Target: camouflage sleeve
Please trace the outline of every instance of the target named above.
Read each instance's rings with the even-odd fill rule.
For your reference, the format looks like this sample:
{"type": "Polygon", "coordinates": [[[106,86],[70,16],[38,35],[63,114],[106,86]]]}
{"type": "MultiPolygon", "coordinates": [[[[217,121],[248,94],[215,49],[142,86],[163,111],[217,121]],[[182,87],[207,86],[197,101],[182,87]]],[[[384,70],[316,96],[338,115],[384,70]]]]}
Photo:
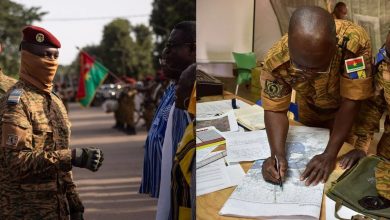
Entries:
{"type": "MultiPolygon", "coordinates": [[[[390,73],[383,69],[381,64],[377,72],[374,77],[375,79],[375,91],[374,96],[362,102],[361,108],[353,127],[353,133],[358,137],[355,144],[355,148],[360,149],[366,149],[371,141],[374,132],[379,132],[379,123],[382,116],[386,108],[386,102],[384,96],[385,96],[384,89],[386,85],[384,78],[386,78],[386,74],[390,74],[390,73]]],[[[387,126],[385,121],[385,130],[387,126]]],[[[390,90],[390,83],[389,88],[390,90]]]]}
{"type": "Polygon", "coordinates": [[[261,89],[261,95],[262,105],[265,110],[274,111],[287,111],[289,107],[291,99],[291,93],[292,89],[287,83],[280,79],[276,79],[270,72],[266,70],[262,72],[260,77],[261,89]]]}
{"type": "Polygon", "coordinates": [[[355,121],[353,128],[354,133],[357,134],[362,134],[370,133],[379,132],[379,123],[382,116],[384,112],[386,105],[384,101],[382,96],[375,96],[363,101],[358,115],[355,121]]]}
{"type": "Polygon", "coordinates": [[[348,51],[346,51],[346,57],[350,58],[352,59],[347,59],[340,65],[344,65],[345,67],[343,74],[340,80],[340,92],[341,96],[353,100],[364,100],[372,96],[374,91],[373,82],[372,71],[372,57],[371,44],[368,36],[366,32],[362,28],[358,27],[355,32],[351,32],[349,41],[347,44],[348,51]],[[353,61],[357,59],[358,59],[355,69],[351,66],[349,61],[353,61]],[[359,58],[361,58],[363,67],[359,67],[359,58]]]}
{"type": "Polygon", "coordinates": [[[2,119],[1,126],[1,131],[2,131],[0,152],[4,155],[6,165],[9,169],[14,170],[16,175],[23,177],[28,177],[26,176],[47,172],[52,172],[56,170],[70,171],[72,167],[71,162],[71,153],[70,149],[56,150],[45,150],[45,141],[53,134],[47,133],[34,134],[32,127],[28,119],[29,115],[24,109],[22,103],[15,105],[6,105],[2,119]],[[33,145],[33,135],[37,140],[39,136],[42,141],[39,145],[35,143],[33,145]]]}
{"type": "Polygon", "coordinates": [[[68,172],[66,172],[63,178],[64,183],[66,187],[66,195],[68,202],[70,213],[83,212],[84,212],[84,207],[80,198],[79,195],[76,190],[76,186],[73,181],[72,172],[70,171],[68,172]]]}
{"type": "Polygon", "coordinates": [[[378,194],[387,199],[390,200],[390,172],[389,174],[390,166],[390,162],[388,161],[382,161],[377,164],[375,171],[376,184],[376,188],[378,192],[378,194]]]}

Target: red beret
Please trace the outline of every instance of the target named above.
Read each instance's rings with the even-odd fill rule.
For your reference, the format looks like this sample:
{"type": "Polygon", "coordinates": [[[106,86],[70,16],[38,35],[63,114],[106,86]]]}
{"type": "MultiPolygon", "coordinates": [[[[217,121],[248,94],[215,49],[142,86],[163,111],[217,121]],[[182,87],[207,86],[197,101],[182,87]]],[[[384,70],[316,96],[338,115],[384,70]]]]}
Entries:
{"type": "Polygon", "coordinates": [[[35,26],[26,26],[23,30],[23,42],[32,43],[32,44],[50,46],[57,48],[61,48],[61,44],[57,38],[48,31],[43,28],[35,26]]]}

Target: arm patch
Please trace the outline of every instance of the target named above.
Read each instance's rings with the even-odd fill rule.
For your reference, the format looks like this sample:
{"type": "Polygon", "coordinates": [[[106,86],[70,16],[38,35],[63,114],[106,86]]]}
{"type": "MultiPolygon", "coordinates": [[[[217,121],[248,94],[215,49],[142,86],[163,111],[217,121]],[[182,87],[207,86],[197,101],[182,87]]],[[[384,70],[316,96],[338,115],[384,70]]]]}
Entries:
{"type": "Polygon", "coordinates": [[[10,94],[7,100],[7,104],[14,105],[18,104],[20,102],[20,98],[23,92],[23,90],[21,89],[14,89],[10,94]]]}
{"type": "Polygon", "coordinates": [[[264,91],[269,97],[270,98],[280,98],[286,95],[286,94],[285,90],[284,85],[280,84],[277,80],[266,80],[265,83],[265,87],[264,91]]]}

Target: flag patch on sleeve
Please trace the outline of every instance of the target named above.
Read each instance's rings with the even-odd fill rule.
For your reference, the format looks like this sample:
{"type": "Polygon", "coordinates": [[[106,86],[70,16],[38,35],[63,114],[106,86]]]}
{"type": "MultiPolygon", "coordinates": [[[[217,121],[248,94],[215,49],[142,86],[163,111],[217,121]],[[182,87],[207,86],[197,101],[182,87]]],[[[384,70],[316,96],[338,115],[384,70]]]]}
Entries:
{"type": "Polygon", "coordinates": [[[360,70],[364,70],[365,69],[365,65],[364,61],[363,56],[361,56],[359,57],[346,60],[345,61],[345,66],[348,74],[349,73],[356,72],[360,70]]]}
{"type": "Polygon", "coordinates": [[[360,70],[358,71],[349,73],[349,78],[352,79],[362,79],[366,78],[366,75],[365,70],[360,70]]]}

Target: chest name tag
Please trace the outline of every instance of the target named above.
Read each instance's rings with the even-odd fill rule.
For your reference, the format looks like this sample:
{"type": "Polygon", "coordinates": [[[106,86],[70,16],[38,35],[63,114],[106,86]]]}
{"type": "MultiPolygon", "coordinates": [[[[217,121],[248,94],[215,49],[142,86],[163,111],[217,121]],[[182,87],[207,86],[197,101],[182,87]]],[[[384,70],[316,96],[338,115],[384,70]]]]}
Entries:
{"type": "Polygon", "coordinates": [[[7,101],[7,104],[15,105],[19,103],[20,102],[20,98],[23,92],[23,90],[21,89],[14,89],[10,94],[7,101]]]}

